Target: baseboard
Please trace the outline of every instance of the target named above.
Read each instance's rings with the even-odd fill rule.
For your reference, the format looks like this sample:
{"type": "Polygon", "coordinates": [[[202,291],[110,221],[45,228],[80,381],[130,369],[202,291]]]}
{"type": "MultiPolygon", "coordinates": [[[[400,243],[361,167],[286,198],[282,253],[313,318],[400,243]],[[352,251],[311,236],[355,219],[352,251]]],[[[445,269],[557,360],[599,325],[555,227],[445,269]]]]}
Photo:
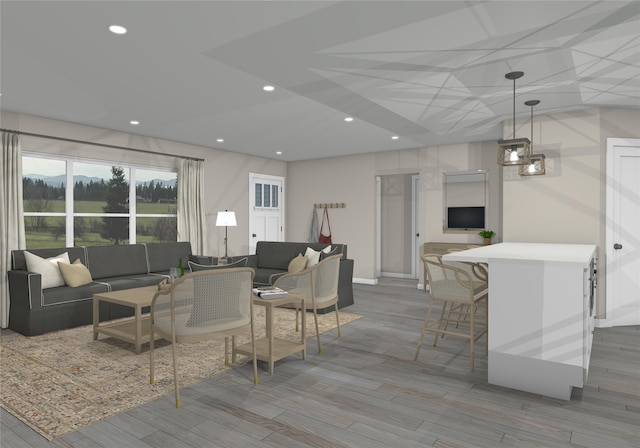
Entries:
{"type": "Polygon", "coordinates": [[[352,283],[362,284],[369,285],[377,285],[378,283],[378,279],[373,279],[357,278],[353,278],[352,281],[352,283]]]}
{"type": "Polygon", "coordinates": [[[382,272],[380,276],[392,278],[411,279],[415,279],[414,275],[402,273],[382,272]]]}

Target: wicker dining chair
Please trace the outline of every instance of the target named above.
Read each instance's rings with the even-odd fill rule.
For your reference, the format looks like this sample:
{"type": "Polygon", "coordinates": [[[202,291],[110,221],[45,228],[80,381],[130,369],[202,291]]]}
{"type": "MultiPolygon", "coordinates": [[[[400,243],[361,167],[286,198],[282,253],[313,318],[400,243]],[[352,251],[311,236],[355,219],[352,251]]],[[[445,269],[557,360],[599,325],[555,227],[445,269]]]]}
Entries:
{"type": "Polygon", "coordinates": [[[177,344],[200,341],[215,338],[225,338],[225,365],[229,365],[229,337],[233,338],[231,347],[235,347],[235,335],[250,332],[253,356],[254,383],[258,384],[257,361],[255,343],[252,294],[253,269],[244,267],[219,270],[206,270],[186,274],[164,289],[159,290],[154,296],[151,307],[150,368],[150,383],[154,384],[154,339],[156,334],[171,342],[173,360],[176,407],[180,408],[177,344]]]}
{"type": "MultiPolygon", "coordinates": [[[[313,266],[298,273],[288,273],[278,278],[273,285],[292,292],[301,295],[305,298],[305,304],[306,310],[312,311],[314,315],[315,327],[318,348],[318,352],[322,354],[318,321],[317,310],[325,308],[333,305],[335,309],[338,337],[341,337],[338,307],[338,285],[339,265],[342,254],[329,256],[313,266]]],[[[296,309],[296,329],[298,329],[298,313],[302,310],[296,309]]]]}
{"type": "Polygon", "coordinates": [[[418,343],[414,360],[418,359],[421,346],[426,332],[435,333],[434,348],[440,336],[449,335],[468,339],[470,344],[470,366],[473,373],[474,367],[475,343],[483,336],[487,334],[488,325],[487,318],[487,302],[488,294],[487,283],[479,280],[472,275],[470,265],[459,262],[444,262],[439,255],[431,254],[426,254],[421,257],[426,269],[430,288],[430,300],[427,312],[418,343]],[[441,304],[440,316],[431,320],[431,315],[435,304],[441,304]],[[455,324],[455,329],[448,328],[451,323],[455,324]]]}

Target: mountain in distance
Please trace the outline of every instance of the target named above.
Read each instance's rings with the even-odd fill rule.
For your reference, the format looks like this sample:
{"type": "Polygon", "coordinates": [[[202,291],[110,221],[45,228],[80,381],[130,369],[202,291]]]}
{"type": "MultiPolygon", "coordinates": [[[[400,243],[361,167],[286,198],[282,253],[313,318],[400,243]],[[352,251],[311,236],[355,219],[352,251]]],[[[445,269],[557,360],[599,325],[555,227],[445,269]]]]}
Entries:
{"type": "MultiPolygon", "coordinates": [[[[66,186],[66,175],[49,176],[38,174],[25,174],[23,177],[35,180],[41,180],[46,184],[51,186],[58,187],[61,185],[66,186]]],[[[160,184],[166,187],[170,186],[175,187],[177,182],[176,179],[162,180],[164,179],[155,179],[147,181],[137,181],[136,185],[150,184],[152,181],[156,184],[160,184]]],[[[96,177],[91,177],[83,175],[74,175],[74,183],[82,181],[85,185],[91,182],[98,183],[103,179],[96,177]]],[[[105,183],[110,179],[104,179],[105,183]]]]}

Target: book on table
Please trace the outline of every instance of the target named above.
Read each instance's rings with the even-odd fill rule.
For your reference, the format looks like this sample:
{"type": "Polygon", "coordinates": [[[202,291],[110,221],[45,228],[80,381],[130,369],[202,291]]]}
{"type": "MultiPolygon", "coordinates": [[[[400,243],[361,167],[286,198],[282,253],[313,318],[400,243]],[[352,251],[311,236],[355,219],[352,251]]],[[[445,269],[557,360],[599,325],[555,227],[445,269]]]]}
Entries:
{"type": "Polygon", "coordinates": [[[278,287],[270,286],[263,287],[259,287],[253,288],[253,293],[259,297],[263,299],[269,299],[284,298],[288,296],[288,292],[278,287]]]}

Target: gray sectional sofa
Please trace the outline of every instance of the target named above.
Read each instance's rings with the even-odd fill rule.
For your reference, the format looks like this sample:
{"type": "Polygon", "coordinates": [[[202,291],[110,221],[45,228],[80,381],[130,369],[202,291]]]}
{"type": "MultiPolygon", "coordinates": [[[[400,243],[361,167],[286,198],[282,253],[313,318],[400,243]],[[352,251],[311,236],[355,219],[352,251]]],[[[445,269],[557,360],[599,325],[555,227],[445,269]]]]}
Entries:
{"type": "MultiPolygon", "coordinates": [[[[339,298],[338,307],[343,308],[353,304],[353,270],[354,260],[347,258],[347,245],[339,244],[259,241],[256,246],[256,253],[251,255],[245,255],[230,257],[231,262],[235,261],[244,257],[248,258],[248,267],[252,267],[255,271],[254,284],[258,286],[271,285],[277,277],[287,272],[290,261],[299,254],[305,255],[307,247],[317,251],[321,250],[330,245],[332,246],[332,254],[341,253],[342,257],[340,261],[338,292],[339,298]]],[[[333,305],[325,310],[319,310],[319,313],[334,311],[333,305]]]]}
{"type": "MultiPolygon", "coordinates": [[[[158,284],[168,275],[170,267],[176,267],[181,257],[185,266],[190,259],[199,263],[204,261],[218,263],[216,258],[195,256],[191,252],[191,245],[187,242],[172,242],[166,243],[42,249],[28,251],[43,258],[53,257],[67,251],[71,263],[78,259],[89,269],[93,282],[78,287],[60,286],[42,289],[41,284],[41,275],[27,270],[24,250],[12,250],[12,270],[8,272],[10,299],[9,328],[27,336],[31,336],[92,323],[92,296],[96,293],[140,287],[158,284]]],[[[110,320],[131,315],[134,310],[120,305],[101,302],[100,314],[101,320],[110,320]]]]}

